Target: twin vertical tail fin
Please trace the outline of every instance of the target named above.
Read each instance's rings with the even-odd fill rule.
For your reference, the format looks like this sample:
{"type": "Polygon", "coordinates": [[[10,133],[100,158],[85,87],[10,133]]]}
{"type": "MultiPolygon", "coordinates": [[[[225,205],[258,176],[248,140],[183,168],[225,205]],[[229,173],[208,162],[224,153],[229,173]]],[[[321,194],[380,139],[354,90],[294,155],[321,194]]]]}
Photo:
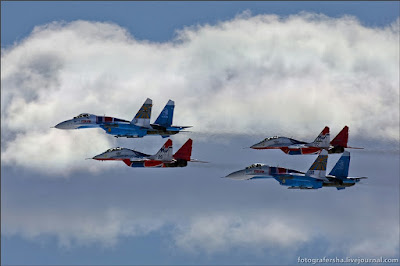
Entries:
{"type": "Polygon", "coordinates": [[[334,167],[329,174],[330,175],[334,176],[340,179],[346,179],[348,176],[350,161],[350,154],[348,151],[344,151],[342,155],[335,165],[334,167]]]}
{"type": "Polygon", "coordinates": [[[173,121],[173,117],[174,109],[175,106],[174,101],[170,100],[168,102],[158,117],[155,122],[156,125],[162,126],[167,128],[171,126],[173,121]]]}
{"type": "Polygon", "coordinates": [[[182,160],[189,161],[191,160],[192,144],[192,139],[188,139],[188,140],[173,156],[173,158],[177,160],[181,159],[182,160]]]}
{"type": "Polygon", "coordinates": [[[342,147],[347,148],[347,146],[349,130],[348,126],[345,126],[340,132],[330,143],[333,146],[338,146],[342,147]]]}
{"type": "Polygon", "coordinates": [[[312,147],[329,148],[330,144],[330,136],[329,127],[326,126],[318,136],[312,143],[308,144],[308,146],[312,147]]]}
{"type": "Polygon", "coordinates": [[[327,180],[326,177],[326,171],[328,156],[328,151],[326,150],[322,150],[320,154],[307,172],[306,175],[317,179],[327,180]]]}
{"type": "Polygon", "coordinates": [[[147,98],[145,102],[144,103],[131,122],[132,123],[138,126],[148,128],[150,127],[150,121],[152,105],[152,100],[148,98],[147,98]]]}
{"type": "Polygon", "coordinates": [[[154,155],[152,159],[162,161],[172,161],[173,157],[172,155],[173,153],[172,141],[173,140],[169,139],[167,141],[158,152],[154,155]]]}

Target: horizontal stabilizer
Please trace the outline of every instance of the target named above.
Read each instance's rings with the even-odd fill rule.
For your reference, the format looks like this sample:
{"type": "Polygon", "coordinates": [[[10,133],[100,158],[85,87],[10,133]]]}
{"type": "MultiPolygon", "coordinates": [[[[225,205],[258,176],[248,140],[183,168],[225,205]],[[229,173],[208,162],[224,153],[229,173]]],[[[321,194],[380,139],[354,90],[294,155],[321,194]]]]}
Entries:
{"type": "Polygon", "coordinates": [[[159,130],[166,131],[167,128],[164,126],[156,124],[150,124],[153,129],[159,130]]]}
{"type": "Polygon", "coordinates": [[[298,187],[290,186],[292,187],[288,187],[288,189],[303,189],[307,190],[312,189],[316,189],[318,188],[310,187],[298,187]]]}
{"type": "Polygon", "coordinates": [[[168,127],[167,130],[170,131],[181,131],[183,129],[190,128],[193,126],[171,126],[173,127],[168,127]]]}
{"type": "Polygon", "coordinates": [[[351,178],[348,179],[357,180],[368,179],[368,177],[353,177],[351,178]]]}
{"type": "Polygon", "coordinates": [[[190,162],[204,163],[209,163],[209,162],[197,160],[198,159],[191,159],[190,162]]]}

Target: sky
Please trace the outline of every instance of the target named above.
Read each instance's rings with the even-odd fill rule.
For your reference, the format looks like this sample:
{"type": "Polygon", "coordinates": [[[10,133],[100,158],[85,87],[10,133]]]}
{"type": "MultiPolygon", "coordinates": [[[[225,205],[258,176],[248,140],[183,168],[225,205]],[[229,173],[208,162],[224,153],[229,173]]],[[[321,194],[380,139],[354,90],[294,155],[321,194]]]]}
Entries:
{"type": "MultiPolygon", "coordinates": [[[[1,264],[6,265],[244,265],[294,265],[300,258],[373,258],[378,257],[399,258],[399,2],[100,2],[7,2],[1,1],[1,264]],[[290,156],[278,151],[259,151],[246,148],[268,136],[281,135],[311,142],[325,126],[329,126],[333,138],[346,124],[350,129],[349,145],[365,149],[351,151],[350,176],[368,176],[366,181],[341,191],[328,188],[312,191],[289,190],[272,180],[237,181],[220,178],[255,162],[306,171],[316,156],[290,156]],[[99,162],[85,159],[117,146],[132,148],[148,154],[156,153],[166,139],[150,136],[141,139],[116,139],[99,129],[64,131],[50,128],[56,124],[84,112],[131,119],[147,97],[153,99],[152,121],[170,98],[176,102],[174,125],[192,125],[191,131],[173,136],[175,150],[189,138],[193,139],[193,158],[211,162],[172,169],[132,169],[119,162],[99,162]]],[[[341,156],[329,155],[328,172],[341,156]]]]}

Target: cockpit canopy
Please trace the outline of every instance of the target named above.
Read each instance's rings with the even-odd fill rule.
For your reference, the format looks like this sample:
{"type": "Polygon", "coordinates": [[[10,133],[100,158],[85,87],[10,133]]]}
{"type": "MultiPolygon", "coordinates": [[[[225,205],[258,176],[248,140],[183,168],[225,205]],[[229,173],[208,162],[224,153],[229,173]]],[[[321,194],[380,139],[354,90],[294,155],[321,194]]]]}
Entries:
{"type": "Polygon", "coordinates": [[[278,136],[272,136],[274,137],[269,137],[264,139],[264,141],[267,141],[279,138],[278,136]]]}
{"type": "Polygon", "coordinates": [[[89,118],[90,115],[86,113],[82,113],[82,114],[77,115],[79,116],[74,117],[74,119],[83,118],[89,118]]]}
{"type": "Polygon", "coordinates": [[[106,152],[119,151],[123,149],[119,147],[118,147],[114,148],[111,148],[106,151],[106,152]]]}
{"type": "Polygon", "coordinates": [[[264,166],[265,166],[265,164],[257,163],[251,165],[247,167],[245,168],[247,169],[258,168],[264,166]]]}

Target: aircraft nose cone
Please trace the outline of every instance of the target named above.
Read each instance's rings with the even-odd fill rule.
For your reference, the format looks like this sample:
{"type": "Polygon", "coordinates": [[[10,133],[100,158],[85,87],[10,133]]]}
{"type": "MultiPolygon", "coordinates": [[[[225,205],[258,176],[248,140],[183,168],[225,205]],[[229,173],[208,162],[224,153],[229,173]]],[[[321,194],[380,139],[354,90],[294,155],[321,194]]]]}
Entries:
{"type": "Polygon", "coordinates": [[[92,159],[97,160],[104,160],[108,158],[109,157],[105,154],[103,153],[98,155],[97,155],[92,158],[92,159]]]}
{"type": "Polygon", "coordinates": [[[92,158],[92,159],[97,160],[101,159],[100,158],[100,157],[101,156],[97,155],[93,157],[92,158]]]}
{"type": "Polygon", "coordinates": [[[255,149],[259,149],[264,147],[264,141],[257,143],[251,146],[250,148],[255,149]]]}
{"type": "Polygon", "coordinates": [[[73,122],[69,121],[66,121],[62,122],[56,125],[55,128],[60,129],[74,129],[73,122]]]}
{"type": "Polygon", "coordinates": [[[244,173],[244,170],[238,170],[240,171],[236,171],[231,173],[226,176],[226,178],[238,178],[243,177],[244,173]]]}

